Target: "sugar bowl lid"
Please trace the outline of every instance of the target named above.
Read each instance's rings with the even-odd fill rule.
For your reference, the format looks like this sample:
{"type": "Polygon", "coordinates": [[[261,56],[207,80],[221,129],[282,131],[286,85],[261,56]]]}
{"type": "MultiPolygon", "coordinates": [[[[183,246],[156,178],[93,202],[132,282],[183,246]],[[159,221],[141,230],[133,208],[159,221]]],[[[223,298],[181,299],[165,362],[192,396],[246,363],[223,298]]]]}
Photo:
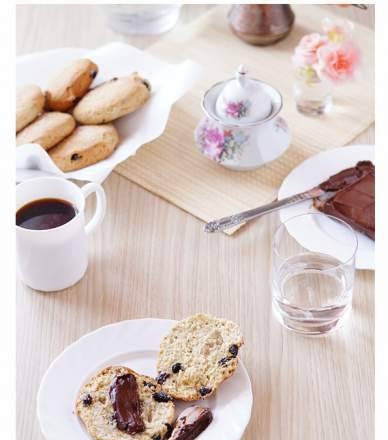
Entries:
{"type": "Polygon", "coordinates": [[[255,80],[247,76],[247,70],[244,65],[240,65],[236,72],[235,78],[225,82],[223,87],[218,96],[216,102],[215,111],[219,119],[227,122],[240,124],[258,122],[269,117],[272,111],[272,100],[260,81],[255,80]]]}

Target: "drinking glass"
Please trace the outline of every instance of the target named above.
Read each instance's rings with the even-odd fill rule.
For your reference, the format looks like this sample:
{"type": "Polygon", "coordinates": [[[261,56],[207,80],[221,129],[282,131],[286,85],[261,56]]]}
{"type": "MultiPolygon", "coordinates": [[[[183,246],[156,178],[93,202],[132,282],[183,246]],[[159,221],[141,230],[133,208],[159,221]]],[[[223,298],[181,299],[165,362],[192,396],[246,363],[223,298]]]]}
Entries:
{"type": "Polygon", "coordinates": [[[167,31],[174,27],[178,20],[180,13],[181,5],[177,4],[141,5],[128,4],[112,4],[103,6],[105,12],[107,16],[107,23],[112,29],[118,32],[133,35],[159,34],[167,31]]]}
{"type": "Polygon", "coordinates": [[[355,268],[355,257],[358,245],[356,233],[347,223],[331,216],[319,213],[307,213],[290,218],[279,227],[273,236],[271,278],[273,312],[282,325],[291,330],[306,335],[322,335],[339,327],[351,310],[355,268]]]}

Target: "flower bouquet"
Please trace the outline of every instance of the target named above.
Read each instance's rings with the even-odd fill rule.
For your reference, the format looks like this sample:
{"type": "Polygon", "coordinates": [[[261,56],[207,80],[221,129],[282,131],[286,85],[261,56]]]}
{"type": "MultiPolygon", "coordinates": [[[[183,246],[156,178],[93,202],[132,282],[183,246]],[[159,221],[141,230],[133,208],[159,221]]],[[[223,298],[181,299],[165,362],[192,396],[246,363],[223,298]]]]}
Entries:
{"type": "Polygon", "coordinates": [[[360,50],[353,40],[353,23],[347,20],[332,20],[326,17],[322,22],[323,33],[314,33],[303,36],[295,50],[292,59],[296,74],[296,79],[294,87],[294,94],[298,110],[303,113],[311,115],[320,115],[330,110],[332,102],[332,85],[340,83],[354,79],[357,70],[360,64],[360,50]]]}

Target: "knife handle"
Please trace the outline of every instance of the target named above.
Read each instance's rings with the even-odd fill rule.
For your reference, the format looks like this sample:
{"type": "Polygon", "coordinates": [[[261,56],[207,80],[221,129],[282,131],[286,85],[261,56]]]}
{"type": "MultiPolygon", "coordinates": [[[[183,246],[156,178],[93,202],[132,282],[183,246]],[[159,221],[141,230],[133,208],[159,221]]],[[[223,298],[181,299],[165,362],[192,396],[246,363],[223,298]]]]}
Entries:
{"type": "Polygon", "coordinates": [[[204,228],[205,232],[211,233],[216,232],[220,232],[251,220],[260,216],[277,210],[284,207],[293,205],[297,203],[317,197],[318,197],[325,192],[319,188],[315,188],[305,192],[290,196],[281,200],[277,200],[262,206],[225,217],[207,223],[204,228]]]}

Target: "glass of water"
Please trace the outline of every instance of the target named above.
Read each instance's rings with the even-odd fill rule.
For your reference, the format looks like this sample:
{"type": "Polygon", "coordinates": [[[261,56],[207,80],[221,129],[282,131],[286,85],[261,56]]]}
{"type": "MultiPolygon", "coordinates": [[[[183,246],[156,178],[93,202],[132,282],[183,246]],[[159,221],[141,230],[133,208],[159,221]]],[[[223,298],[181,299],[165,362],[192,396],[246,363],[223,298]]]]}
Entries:
{"type": "Polygon", "coordinates": [[[280,323],[290,330],[306,335],[323,335],[339,327],[351,310],[355,268],[355,257],[358,245],[356,233],[348,224],[336,218],[320,213],[307,213],[288,219],[278,228],[273,237],[271,282],[273,311],[280,323]]]}

